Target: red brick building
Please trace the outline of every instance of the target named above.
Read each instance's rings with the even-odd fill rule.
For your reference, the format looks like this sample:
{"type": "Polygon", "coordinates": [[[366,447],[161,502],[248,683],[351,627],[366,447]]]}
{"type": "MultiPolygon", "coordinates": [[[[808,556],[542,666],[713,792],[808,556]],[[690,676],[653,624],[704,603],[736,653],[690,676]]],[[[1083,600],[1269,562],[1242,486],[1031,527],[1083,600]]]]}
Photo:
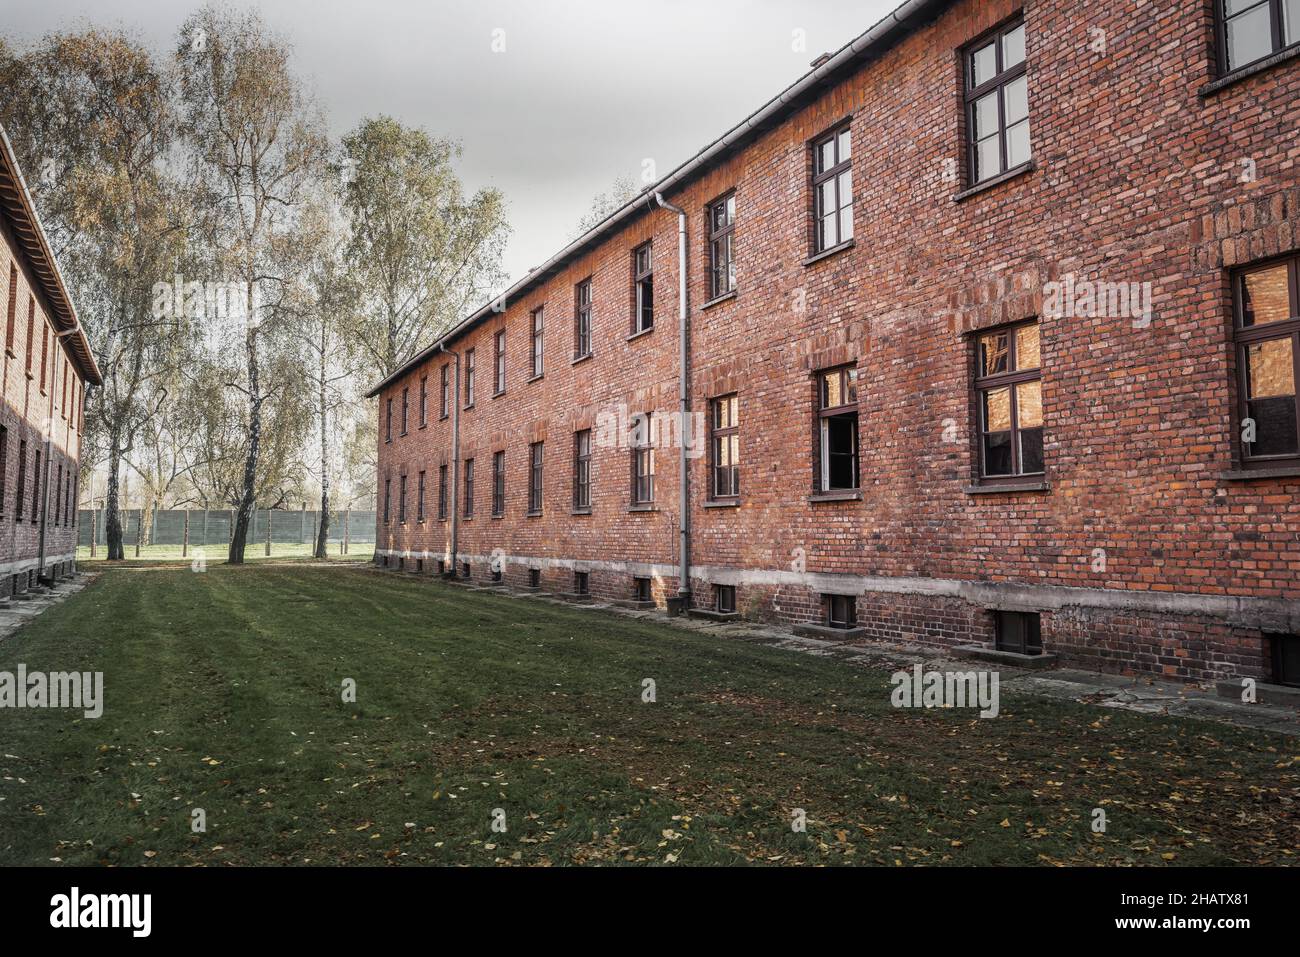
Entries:
{"type": "Polygon", "coordinates": [[[0,127],[0,231],[3,235],[0,276],[3,287],[3,384],[4,408],[0,420],[0,595],[13,595],[39,583],[71,572],[75,567],[78,473],[84,422],[85,387],[102,382],[94,358],[41,225],[9,141],[0,127]]]}
{"type": "Polygon", "coordinates": [[[378,562],[408,571],[457,573],[626,601],[684,599],[692,608],[879,638],[1052,653],[1075,665],[1181,676],[1300,681],[1300,443],[1295,384],[1300,375],[1300,20],[1294,3],[1210,0],[925,2],[908,2],[715,142],[379,383],[378,562]],[[673,437],[683,381],[693,446],[684,457],[673,437]],[[687,303],[685,335],[678,326],[683,274],[687,303]],[[635,434],[647,414],[658,436],[635,434]]]}

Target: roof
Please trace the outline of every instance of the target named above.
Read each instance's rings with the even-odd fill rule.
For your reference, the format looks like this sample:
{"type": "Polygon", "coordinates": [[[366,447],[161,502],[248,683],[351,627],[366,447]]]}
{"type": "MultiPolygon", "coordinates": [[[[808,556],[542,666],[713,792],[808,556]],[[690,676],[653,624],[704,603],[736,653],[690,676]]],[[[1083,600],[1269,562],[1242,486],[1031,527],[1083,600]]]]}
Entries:
{"type": "Polygon", "coordinates": [[[31,197],[11,143],[4,127],[0,124],[0,207],[12,227],[18,243],[51,309],[51,317],[56,329],[66,341],[75,365],[85,380],[94,386],[102,385],[102,378],[88,339],[81,324],[31,197]]]}
{"type": "Polygon", "coordinates": [[[426,348],[415,353],[364,395],[369,399],[426,361],[430,356],[489,317],[500,313],[500,304],[521,297],[652,207],[656,194],[667,194],[710,170],[734,152],[805,105],[828,87],[861,68],[865,62],[931,20],[931,16],[950,4],[951,0],[908,0],[832,55],[816,59],[814,68],[716,140],[635,197],[491,301],[458,323],[426,348]]]}

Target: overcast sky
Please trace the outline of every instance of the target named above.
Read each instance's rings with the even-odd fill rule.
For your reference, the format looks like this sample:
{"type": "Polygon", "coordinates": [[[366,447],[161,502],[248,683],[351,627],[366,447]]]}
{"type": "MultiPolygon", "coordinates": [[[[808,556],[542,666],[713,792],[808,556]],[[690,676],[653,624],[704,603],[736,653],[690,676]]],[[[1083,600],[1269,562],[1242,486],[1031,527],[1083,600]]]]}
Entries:
{"type": "MultiPolygon", "coordinates": [[[[815,55],[841,47],[897,6],[898,0],[416,0],[242,0],[231,5],[253,7],[293,45],[297,70],[315,94],[336,137],[364,117],[384,113],[463,143],[460,174],[468,189],[491,185],[504,191],[514,231],[504,261],[512,281],[562,248],[595,194],[606,191],[620,174],[639,179],[644,159],[651,159],[662,176],[757,108],[804,72],[815,55]],[[504,31],[505,52],[492,52],[496,30],[504,31]],[[794,49],[795,30],[803,31],[805,49],[794,49]]],[[[200,3],[153,0],[0,0],[0,30],[19,47],[49,31],[91,23],[126,27],[160,49],[170,49],[181,21],[200,3]]]]}

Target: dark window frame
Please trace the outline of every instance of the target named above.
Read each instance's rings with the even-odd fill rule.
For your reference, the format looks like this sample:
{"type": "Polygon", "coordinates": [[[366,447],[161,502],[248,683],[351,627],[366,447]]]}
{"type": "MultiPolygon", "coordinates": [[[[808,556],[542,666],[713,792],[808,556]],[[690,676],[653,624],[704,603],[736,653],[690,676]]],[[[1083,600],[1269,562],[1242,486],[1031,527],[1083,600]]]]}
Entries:
{"type": "Polygon", "coordinates": [[[428,394],[427,385],[428,375],[426,374],[421,377],[420,382],[419,427],[424,429],[428,423],[428,394]]]}
{"type": "Polygon", "coordinates": [[[1284,0],[1258,0],[1250,6],[1230,16],[1227,12],[1227,0],[1214,0],[1215,35],[1217,52],[1217,65],[1220,77],[1226,77],[1248,69],[1282,52],[1300,46],[1300,22],[1294,26],[1295,37],[1288,42],[1284,32],[1284,0]],[[1248,62],[1234,65],[1229,64],[1228,21],[1241,18],[1261,7],[1268,7],[1271,21],[1270,26],[1271,47],[1268,52],[1248,62]]]}
{"type": "Polygon", "coordinates": [[[735,264],[736,191],[732,189],[709,204],[706,209],[706,232],[708,239],[709,299],[712,300],[736,291],[735,264]],[[717,225],[719,209],[725,218],[722,226],[717,225]]]}
{"type": "Polygon", "coordinates": [[[529,444],[529,476],[528,515],[542,515],[544,510],[544,442],[534,442],[529,444]]]}
{"type": "Polygon", "coordinates": [[[593,301],[592,278],[588,277],[575,285],[574,300],[575,304],[574,323],[574,360],[589,357],[592,353],[592,323],[593,301]]]}
{"type": "Polygon", "coordinates": [[[1268,633],[1265,636],[1269,643],[1271,666],[1270,682],[1288,687],[1300,687],[1300,667],[1293,673],[1287,666],[1288,657],[1284,651],[1284,643],[1300,644],[1300,634],[1268,633]]]}
{"type": "Polygon", "coordinates": [[[722,614],[734,614],[736,610],[736,590],[734,585],[720,584],[714,584],[714,598],[715,610],[722,614]]]}
{"type": "Polygon", "coordinates": [[[474,513],[475,460],[472,456],[464,460],[463,467],[464,494],[463,511],[463,517],[472,518],[474,513]]]}
{"type": "Polygon", "coordinates": [[[861,492],[861,444],[860,435],[861,421],[858,393],[858,371],[855,362],[817,371],[815,378],[816,398],[816,441],[817,445],[815,487],[819,493],[861,492]],[[847,486],[831,484],[832,471],[828,440],[831,420],[853,418],[852,447],[849,457],[852,465],[853,483],[847,486]],[[846,400],[852,390],[853,399],[830,407],[826,382],[832,376],[839,377],[839,392],[846,400]]]}
{"type": "Polygon", "coordinates": [[[437,517],[439,521],[446,521],[448,517],[448,493],[449,467],[446,463],[439,465],[439,479],[438,500],[437,517]]]}
{"type": "MultiPolygon", "coordinates": [[[[974,364],[973,382],[977,485],[1027,485],[1041,483],[1046,475],[1045,441],[1042,470],[1027,472],[1023,470],[1021,434],[1026,429],[1021,424],[1019,405],[1019,386],[1031,382],[1039,382],[1040,408],[1042,403],[1042,325],[1036,318],[978,330],[973,336],[974,364]],[[1004,474],[988,473],[986,436],[993,434],[987,428],[984,394],[1004,388],[1009,392],[1011,471],[1004,474]],[[1007,372],[982,375],[982,342],[987,336],[1007,334],[1007,372]],[[1039,338],[1039,365],[1026,369],[1019,368],[1018,336],[1021,329],[1037,327],[1039,338]]],[[[1044,413],[1042,424],[1028,429],[1039,428],[1046,437],[1046,417],[1044,413]]]]}
{"type": "Polygon", "coordinates": [[[506,377],[507,373],[506,362],[506,331],[502,329],[496,332],[494,336],[494,395],[498,396],[504,394],[506,390],[506,377]]]}
{"type": "Polygon", "coordinates": [[[1014,165],[1009,164],[1005,96],[1000,90],[1028,74],[1028,34],[1022,10],[966,44],[961,51],[964,99],[963,108],[965,131],[966,186],[970,188],[1025,168],[1033,161],[1031,103],[1026,79],[1026,115],[1023,121],[1030,125],[1029,158],[1014,165]],[[1000,169],[983,176],[978,176],[977,152],[978,146],[975,111],[978,101],[997,90],[1000,169]],[[1019,29],[1025,29],[1025,56],[1020,62],[1008,68],[1004,66],[1003,38],[1019,29]],[[994,75],[982,83],[975,83],[973,55],[991,42],[994,46],[995,58],[994,75]]]}
{"type": "Polygon", "coordinates": [[[544,376],[545,372],[544,349],[545,318],[545,306],[540,306],[530,312],[530,370],[532,379],[538,379],[544,376]]]}
{"type": "Polygon", "coordinates": [[[591,495],[592,429],[585,429],[574,432],[573,489],[573,510],[577,512],[589,512],[592,507],[591,495]]]}
{"type": "Polygon", "coordinates": [[[574,570],[574,595],[590,595],[590,572],[582,570],[574,570]]]}
{"type": "Polygon", "coordinates": [[[853,208],[852,135],[851,122],[846,120],[811,141],[812,159],[812,207],[813,213],[812,236],[812,253],[816,255],[836,249],[852,241],[855,234],[853,208]],[[833,181],[835,196],[835,239],[829,243],[821,227],[827,214],[822,201],[822,185],[833,181]],[[834,161],[829,167],[823,166],[822,151],[827,144],[833,144],[834,161]],[[846,173],[849,177],[849,196],[846,203],[841,195],[841,176],[846,173]],[[849,141],[848,157],[842,156],[840,136],[848,133],[849,141]],[[845,237],[840,215],[848,209],[849,225],[849,235],[845,237]]]}
{"type": "Polygon", "coordinates": [[[1236,420],[1234,432],[1234,447],[1243,470],[1274,468],[1300,468],[1300,254],[1292,254],[1282,257],[1276,257],[1235,270],[1232,275],[1233,304],[1232,337],[1236,369],[1236,420]],[[1243,425],[1250,415],[1248,350],[1250,346],[1274,340],[1290,340],[1292,359],[1293,413],[1296,425],[1296,452],[1267,455],[1251,454],[1242,440],[1243,425]],[[1286,267],[1290,319],[1245,326],[1246,278],[1251,274],[1286,267]]]}
{"type": "Polygon", "coordinates": [[[406,524],[407,473],[400,473],[399,478],[398,521],[398,524],[406,524]]]}
{"type": "Polygon", "coordinates": [[[655,322],[653,244],[652,240],[642,243],[632,250],[632,336],[652,331],[655,322]],[[642,253],[646,264],[642,267],[642,253]]]}
{"type": "Polygon", "coordinates": [[[823,603],[824,620],[826,627],[838,630],[849,630],[857,627],[856,604],[856,595],[840,595],[827,593],[822,595],[823,603]]]}
{"type": "Polygon", "coordinates": [[[417,523],[423,524],[426,519],[425,508],[426,486],[426,471],[421,469],[418,473],[417,492],[417,523]]]}
{"type": "Polygon", "coordinates": [[[393,397],[386,397],[385,416],[386,420],[385,431],[385,444],[392,443],[393,407],[393,397]]]}
{"type": "Polygon", "coordinates": [[[465,351],[464,357],[465,365],[464,388],[464,410],[472,409],[475,405],[476,365],[475,348],[470,348],[465,351]]]}
{"type": "MultiPolygon", "coordinates": [[[[391,477],[385,477],[384,486],[383,523],[386,526],[391,524],[391,477]]],[[[19,495],[21,495],[21,483],[19,495]]]]}
{"type": "Polygon", "coordinates": [[[1041,615],[1037,612],[994,610],[994,623],[995,649],[1025,655],[1041,655],[1043,651],[1041,628],[1041,615]]]}
{"type": "Polygon", "coordinates": [[[400,436],[406,436],[409,431],[409,387],[403,387],[401,397],[402,401],[401,406],[401,425],[400,436]]]}
{"type": "Polygon", "coordinates": [[[648,577],[633,576],[633,592],[634,600],[644,602],[653,601],[653,593],[652,580],[648,577]]]}
{"type": "Polygon", "coordinates": [[[653,505],[655,500],[655,459],[652,438],[652,413],[646,411],[633,416],[631,447],[631,505],[641,507],[653,505]]]}
{"type": "Polygon", "coordinates": [[[448,418],[450,409],[450,363],[444,363],[440,368],[440,420],[448,418]]]}
{"type": "Polygon", "coordinates": [[[709,452],[710,456],[709,497],[711,501],[733,501],[740,497],[739,466],[740,459],[739,428],[739,402],[738,393],[730,393],[710,399],[710,433],[709,452]],[[729,457],[732,461],[726,465],[720,464],[723,441],[727,443],[731,450],[729,457]],[[719,425],[719,415],[725,404],[730,406],[730,414],[725,425],[719,425]],[[726,482],[721,480],[726,472],[726,482]]]}
{"type": "Polygon", "coordinates": [[[491,514],[495,517],[502,517],[505,512],[505,450],[499,450],[493,453],[493,477],[492,510],[491,514]]]}

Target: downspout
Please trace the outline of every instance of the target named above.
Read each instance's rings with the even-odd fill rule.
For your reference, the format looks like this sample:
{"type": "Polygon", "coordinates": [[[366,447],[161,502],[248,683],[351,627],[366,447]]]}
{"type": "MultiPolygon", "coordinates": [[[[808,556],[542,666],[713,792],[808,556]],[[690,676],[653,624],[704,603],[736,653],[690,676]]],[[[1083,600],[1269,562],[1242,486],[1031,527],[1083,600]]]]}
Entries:
{"type": "Polygon", "coordinates": [[[441,352],[454,357],[454,373],[450,398],[452,409],[452,460],[448,472],[450,488],[449,502],[451,529],[451,567],[444,574],[454,579],[457,573],[459,522],[459,509],[458,505],[460,442],[459,420],[460,402],[460,353],[454,350],[449,350],[441,340],[438,345],[441,352]]]}
{"type": "Polygon", "coordinates": [[[679,581],[678,594],[683,614],[689,609],[691,592],[690,579],[690,519],[688,435],[690,416],[689,366],[690,350],[688,312],[687,233],[687,216],[684,210],[667,202],[661,192],[653,193],[653,200],[659,207],[678,214],[679,326],[679,512],[679,581]]]}

